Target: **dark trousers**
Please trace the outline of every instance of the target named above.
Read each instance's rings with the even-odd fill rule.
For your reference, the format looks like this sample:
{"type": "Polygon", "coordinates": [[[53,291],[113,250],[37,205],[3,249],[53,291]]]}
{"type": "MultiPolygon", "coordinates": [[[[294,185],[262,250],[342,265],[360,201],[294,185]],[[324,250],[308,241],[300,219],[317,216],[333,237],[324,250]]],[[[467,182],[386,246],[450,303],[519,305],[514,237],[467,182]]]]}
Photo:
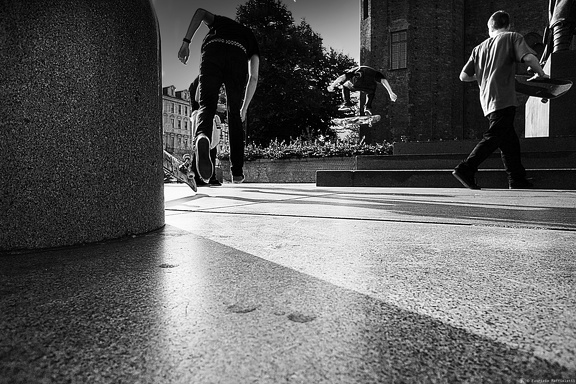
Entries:
{"type": "Polygon", "coordinates": [[[221,86],[224,84],[226,92],[230,152],[231,172],[235,177],[243,174],[244,151],[244,132],[240,114],[248,72],[248,61],[243,51],[237,47],[221,43],[213,43],[208,45],[203,52],[200,67],[199,85],[200,95],[199,101],[198,124],[196,135],[202,133],[210,138],[212,134],[213,120],[216,110],[221,86]]]}
{"type": "Polygon", "coordinates": [[[351,86],[350,87],[344,86],[342,86],[342,94],[343,98],[346,103],[350,103],[351,102],[350,95],[351,95],[351,91],[359,91],[365,93],[367,97],[365,108],[370,109],[372,108],[372,102],[374,98],[376,90],[377,89],[371,90],[359,90],[351,86]]]}
{"type": "Polygon", "coordinates": [[[479,165],[497,149],[499,148],[501,152],[501,157],[510,181],[515,180],[521,180],[525,179],[526,175],[525,169],[521,162],[521,152],[519,139],[514,128],[514,120],[516,111],[516,107],[508,107],[494,112],[488,115],[489,124],[489,128],[484,134],[482,139],[476,146],[465,161],[462,163],[474,172],[478,170],[479,165]]]}

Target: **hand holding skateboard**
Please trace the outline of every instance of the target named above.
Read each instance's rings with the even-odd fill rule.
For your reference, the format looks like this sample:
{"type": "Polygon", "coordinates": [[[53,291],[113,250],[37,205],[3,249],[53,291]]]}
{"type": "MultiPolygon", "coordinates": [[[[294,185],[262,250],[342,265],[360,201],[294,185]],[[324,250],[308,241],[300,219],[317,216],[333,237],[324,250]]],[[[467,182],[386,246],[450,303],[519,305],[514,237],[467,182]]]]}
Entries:
{"type": "Polygon", "coordinates": [[[571,89],[573,83],[569,80],[557,79],[551,79],[548,75],[542,76],[536,75],[532,76],[524,75],[515,75],[516,87],[516,91],[524,94],[530,96],[541,98],[543,103],[549,102],[548,100],[563,96],[565,94],[571,89]]]}

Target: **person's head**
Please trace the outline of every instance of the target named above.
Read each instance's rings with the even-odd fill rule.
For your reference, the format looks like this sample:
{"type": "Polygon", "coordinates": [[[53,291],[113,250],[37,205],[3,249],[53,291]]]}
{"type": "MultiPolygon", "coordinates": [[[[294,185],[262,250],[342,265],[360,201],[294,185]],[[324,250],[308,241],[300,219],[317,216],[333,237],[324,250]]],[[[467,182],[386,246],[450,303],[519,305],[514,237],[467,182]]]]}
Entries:
{"type": "Polygon", "coordinates": [[[510,17],[508,13],[502,10],[499,10],[492,15],[489,20],[487,24],[490,36],[492,36],[498,32],[505,31],[509,30],[510,26],[510,17]]]}
{"type": "Polygon", "coordinates": [[[189,162],[191,159],[191,155],[189,154],[184,154],[183,157],[184,162],[189,162]]]}

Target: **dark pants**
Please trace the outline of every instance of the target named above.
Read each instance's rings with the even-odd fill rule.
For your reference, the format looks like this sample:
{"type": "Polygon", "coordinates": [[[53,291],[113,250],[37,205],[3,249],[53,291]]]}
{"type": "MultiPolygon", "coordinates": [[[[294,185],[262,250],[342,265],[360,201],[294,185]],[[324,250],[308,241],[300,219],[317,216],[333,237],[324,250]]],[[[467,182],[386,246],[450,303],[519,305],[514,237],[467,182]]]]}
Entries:
{"type": "Polygon", "coordinates": [[[474,172],[478,170],[479,165],[497,149],[499,148],[501,152],[501,157],[510,181],[515,180],[521,180],[525,179],[526,175],[525,169],[521,162],[520,142],[514,128],[514,122],[516,107],[509,107],[494,112],[488,115],[489,124],[489,128],[484,134],[482,139],[476,146],[465,161],[461,163],[474,172]]]}
{"type": "Polygon", "coordinates": [[[569,50],[572,40],[572,38],[576,31],[576,23],[572,22],[568,22],[564,21],[559,23],[553,27],[553,52],[569,50]]]}
{"type": "Polygon", "coordinates": [[[367,99],[366,103],[365,108],[370,109],[372,109],[372,102],[374,98],[376,90],[376,88],[369,90],[361,90],[357,89],[352,86],[347,87],[346,85],[342,86],[342,94],[343,98],[346,103],[350,103],[351,102],[350,97],[351,91],[359,91],[364,93],[367,95],[367,99]]]}
{"type": "Polygon", "coordinates": [[[234,176],[243,175],[244,149],[244,132],[240,114],[248,72],[248,61],[243,51],[237,47],[221,43],[213,43],[208,45],[203,52],[200,66],[199,87],[200,91],[198,119],[198,125],[196,135],[202,133],[210,138],[212,134],[214,116],[216,111],[221,85],[225,84],[227,105],[229,136],[231,172],[234,176]]]}

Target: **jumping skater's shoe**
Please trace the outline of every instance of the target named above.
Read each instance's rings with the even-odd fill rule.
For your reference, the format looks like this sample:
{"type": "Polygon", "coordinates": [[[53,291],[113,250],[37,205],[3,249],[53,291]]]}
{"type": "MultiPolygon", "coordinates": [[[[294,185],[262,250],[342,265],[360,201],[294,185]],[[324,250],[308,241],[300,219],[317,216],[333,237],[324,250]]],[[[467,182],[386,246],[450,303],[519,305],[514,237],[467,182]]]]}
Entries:
{"type": "Polygon", "coordinates": [[[212,175],[213,168],[213,164],[210,157],[210,141],[206,135],[201,133],[197,137],[195,143],[195,148],[196,166],[199,177],[206,183],[208,183],[212,175]]]}
{"type": "Polygon", "coordinates": [[[338,111],[343,112],[349,112],[355,105],[354,103],[350,102],[344,102],[339,106],[338,111]]]}
{"type": "Polygon", "coordinates": [[[464,166],[460,165],[453,170],[452,174],[461,184],[467,188],[477,190],[481,189],[476,183],[474,176],[474,172],[464,166]]]}

